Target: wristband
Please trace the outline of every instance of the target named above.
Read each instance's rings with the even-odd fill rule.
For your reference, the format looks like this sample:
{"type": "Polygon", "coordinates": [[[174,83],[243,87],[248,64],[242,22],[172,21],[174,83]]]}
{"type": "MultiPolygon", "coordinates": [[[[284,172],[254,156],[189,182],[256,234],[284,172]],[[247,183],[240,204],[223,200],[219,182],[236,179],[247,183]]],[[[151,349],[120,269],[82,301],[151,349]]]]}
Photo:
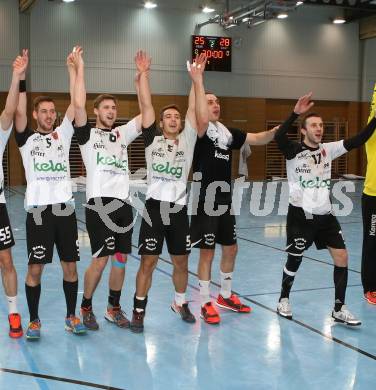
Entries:
{"type": "Polygon", "coordinates": [[[20,80],[19,85],[19,92],[21,92],[19,93],[26,92],[26,80],[20,80]]]}

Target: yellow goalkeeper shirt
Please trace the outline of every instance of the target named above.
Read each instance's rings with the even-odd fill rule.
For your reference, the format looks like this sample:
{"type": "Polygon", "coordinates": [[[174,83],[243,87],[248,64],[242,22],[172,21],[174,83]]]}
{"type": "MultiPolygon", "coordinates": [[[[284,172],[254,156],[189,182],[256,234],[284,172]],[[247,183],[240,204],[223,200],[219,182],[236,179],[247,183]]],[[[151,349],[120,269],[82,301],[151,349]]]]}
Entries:
{"type": "MultiPolygon", "coordinates": [[[[366,143],[367,166],[365,183],[363,192],[367,195],[372,196],[376,196],[376,131],[366,143]]],[[[370,114],[368,121],[369,122],[375,114],[376,108],[376,83],[372,99],[370,114]]]]}

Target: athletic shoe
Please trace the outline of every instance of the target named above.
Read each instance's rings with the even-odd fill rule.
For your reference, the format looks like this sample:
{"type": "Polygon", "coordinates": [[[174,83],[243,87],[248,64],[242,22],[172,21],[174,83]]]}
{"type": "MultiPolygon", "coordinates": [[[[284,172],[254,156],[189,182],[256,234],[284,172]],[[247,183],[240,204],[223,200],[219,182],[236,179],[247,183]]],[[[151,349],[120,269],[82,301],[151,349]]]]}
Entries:
{"type": "Polygon", "coordinates": [[[368,303],[375,305],[376,305],[376,291],[372,291],[371,293],[371,291],[364,294],[364,298],[366,299],[368,303]]]}
{"type": "Polygon", "coordinates": [[[122,311],[120,306],[116,307],[114,307],[108,306],[104,318],[108,321],[115,324],[116,325],[121,328],[129,328],[130,326],[130,321],[126,318],[125,313],[126,312],[122,311]]]}
{"type": "Polygon", "coordinates": [[[28,327],[26,333],[26,338],[29,340],[38,340],[40,339],[40,335],[41,323],[39,319],[36,319],[28,324],[28,327]]]}
{"type": "Polygon", "coordinates": [[[292,312],[290,303],[288,298],[282,298],[279,302],[277,306],[277,313],[281,316],[290,319],[292,319],[292,312]]]}
{"type": "Polygon", "coordinates": [[[201,307],[201,318],[203,318],[206,323],[211,324],[219,324],[220,322],[220,317],[218,312],[211,302],[207,302],[204,306],[201,307]]]}
{"type": "Polygon", "coordinates": [[[195,323],[196,321],[195,317],[194,316],[191,312],[188,306],[188,303],[185,303],[181,306],[177,305],[175,300],[171,306],[171,309],[176,313],[180,315],[182,320],[188,323],[195,323]]]}
{"type": "Polygon", "coordinates": [[[9,327],[10,327],[9,332],[9,336],[12,338],[19,338],[23,336],[23,332],[21,322],[21,316],[17,313],[12,313],[8,315],[9,327]]]}
{"type": "Polygon", "coordinates": [[[145,315],[145,311],[139,312],[138,312],[135,310],[134,309],[132,319],[130,325],[130,330],[135,333],[142,333],[144,329],[144,323],[143,325],[145,315]]]}
{"type": "Polygon", "coordinates": [[[65,330],[66,330],[75,334],[82,334],[86,333],[87,330],[85,326],[77,316],[71,315],[70,317],[66,317],[65,322],[65,330]]]}
{"type": "Polygon", "coordinates": [[[350,326],[357,326],[361,325],[361,321],[359,320],[348,310],[346,305],[342,305],[341,309],[338,311],[332,311],[332,317],[336,323],[337,322],[344,323],[350,326]]]}
{"type": "Polygon", "coordinates": [[[94,314],[92,310],[92,308],[86,309],[88,308],[82,308],[81,306],[81,315],[82,321],[84,325],[88,330],[95,331],[99,329],[99,326],[96,320],[96,316],[94,314]]]}
{"type": "Polygon", "coordinates": [[[222,308],[228,309],[236,312],[243,313],[250,313],[252,309],[248,306],[243,304],[235,294],[230,294],[232,295],[228,298],[224,298],[221,294],[219,294],[216,301],[216,305],[222,308]]]}

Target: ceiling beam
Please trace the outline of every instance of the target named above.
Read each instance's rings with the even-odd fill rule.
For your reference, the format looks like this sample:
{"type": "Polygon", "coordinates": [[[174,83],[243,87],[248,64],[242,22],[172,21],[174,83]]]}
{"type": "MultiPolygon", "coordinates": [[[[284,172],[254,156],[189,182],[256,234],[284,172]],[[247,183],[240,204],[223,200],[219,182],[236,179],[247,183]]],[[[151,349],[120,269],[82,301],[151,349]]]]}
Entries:
{"type": "Polygon", "coordinates": [[[376,15],[366,18],[360,20],[359,29],[359,37],[360,39],[364,39],[375,38],[376,36],[376,15]]]}

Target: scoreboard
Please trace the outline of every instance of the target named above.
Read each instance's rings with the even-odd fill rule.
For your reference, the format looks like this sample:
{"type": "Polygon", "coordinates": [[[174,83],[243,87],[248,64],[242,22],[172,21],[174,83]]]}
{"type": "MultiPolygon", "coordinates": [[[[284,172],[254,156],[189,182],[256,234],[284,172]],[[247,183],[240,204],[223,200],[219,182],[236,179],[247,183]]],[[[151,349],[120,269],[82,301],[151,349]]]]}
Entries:
{"type": "Polygon", "coordinates": [[[206,71],[210,71],[231,72],[231,58],[232,38],[228,37],[205,36],[199,35],[192,35],[192,62],[196,56],[202,53],[205,53],[207,57],[207,61],[205,69],[206,71]]]}

